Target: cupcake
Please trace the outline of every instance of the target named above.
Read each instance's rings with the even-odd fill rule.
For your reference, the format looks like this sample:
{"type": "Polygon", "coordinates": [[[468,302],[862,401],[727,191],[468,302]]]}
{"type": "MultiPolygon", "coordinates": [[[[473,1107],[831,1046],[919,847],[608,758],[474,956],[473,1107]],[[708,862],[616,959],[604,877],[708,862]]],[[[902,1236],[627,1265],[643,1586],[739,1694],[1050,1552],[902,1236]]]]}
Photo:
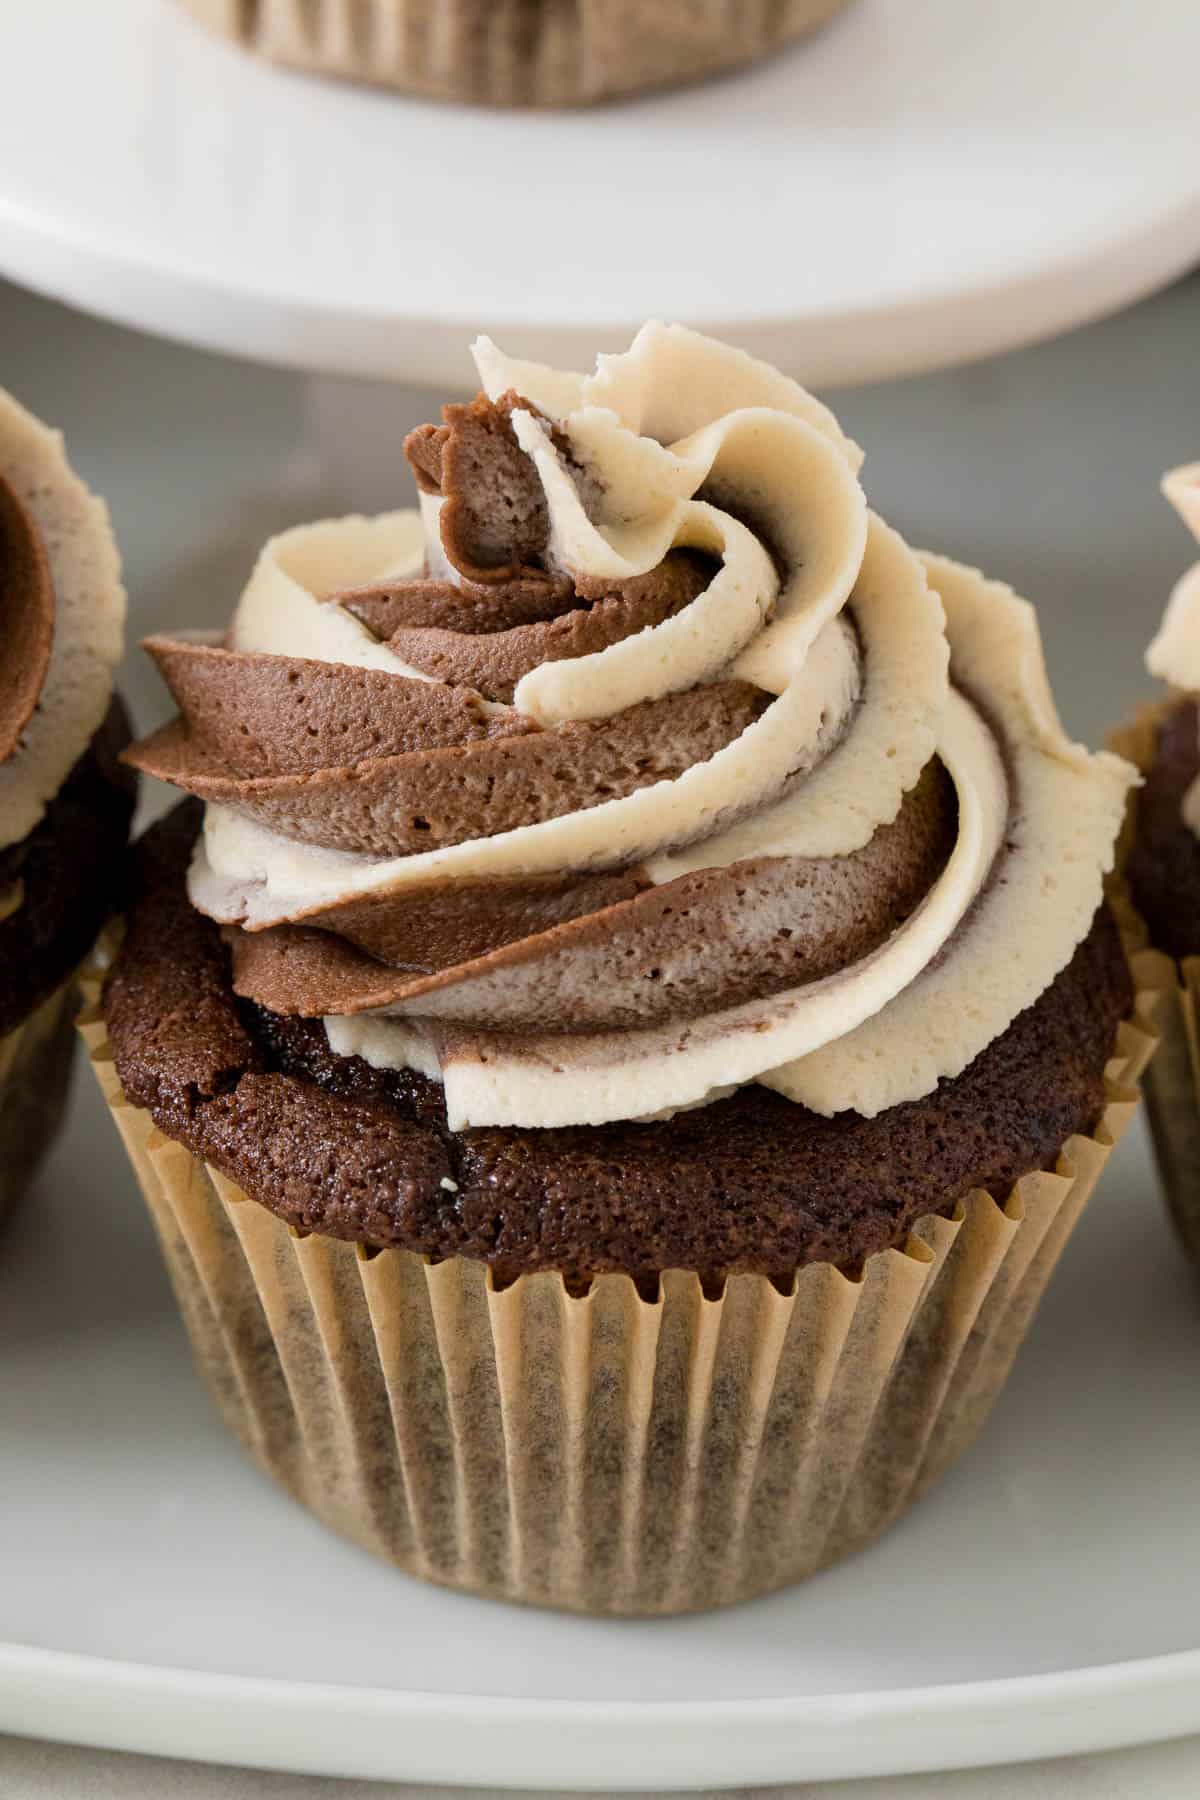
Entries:
{"type": "Polygon", "coordinates": [[[113,670],[121,655],[125,601],[118,558],[105,505],[88,491],[66,462],[60,438],[0,389],[0,592],[5,608],[0,657],[0,1218],[21,1195],[62,1117],[75,1038],[76,972],[116,900],[136,781],[117,759],[130,737],[125,711],[112,694],[113,670]]]}
{"type": "MultiPolygon", "coordinates": [[[[1141,771],[1145,781],[1132,804],[1124,848],[1125,898],[1132,903],[1126,927],[1138,952],[1133,963],[1138,981],[1160,995],[1156,1024],[1164,1040],[1146,1084],[1149,1118],[1162,1180],[1179,1235],[1191,1255],[1200,1262],[1200,1051],[1197,1046],[1197,995],[1200,991],[1200,568],[1199,563],[1176,584],[1161,629],[1147,651],[1147,668],[1167,685],[1166,695],[1142,708],[1114,737],[1114,742],[1141,771]]],[[[1162,490],[1200,540],[1200,464],[1174,470],[1164,478],[1162,490]]]]}
{"type": "Polygon", "coordinates": [[[865,505],[857,451],[822,405],[764,364],[689,331],[652,324],[585,378],[474,347],[483,392],[407,439],[420,509],[302,526],[267,543],[223,640],[161,636],[147,642],[180,711],[129,758],[189,796],[141,844],[123,944],[86,1030],[96,1069],[141,1180],[203,1372],[230,1424],[265,1470],[333,1527],[410,1572],[493,1596],[598,1612],[668,1613],[739,1600],[796,1580],[877,1537],[968,1443],[999,1388],[1045,1282],[1128,1114],[1148,1043],[1104,885],[1133,770],[1067,742],[1050,702],[1033,610],[973,570],[915,552],[865,505]]]}
{"type": "Polygon", "coordinates": [[[584,0],[582,5],[565,5],[562,0],[316,0],[183,0],[189,12],[208,27],[277,62],[313,72],[358,80],[436,99],[516,106],[571,106],[603,100],[646,89],[693,81],[762,57],[805,35],[840,10],[847,0],[708,0],[702,5],[683,5],[680,0],[584,0]]]}

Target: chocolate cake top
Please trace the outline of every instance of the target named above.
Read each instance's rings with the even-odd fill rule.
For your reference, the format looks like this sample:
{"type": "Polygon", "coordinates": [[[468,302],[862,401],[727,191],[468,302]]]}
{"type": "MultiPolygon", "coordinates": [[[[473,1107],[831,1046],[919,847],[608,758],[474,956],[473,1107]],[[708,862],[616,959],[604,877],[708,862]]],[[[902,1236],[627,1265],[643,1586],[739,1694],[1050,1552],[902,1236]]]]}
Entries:
{"type": "Polygon", "coordinates": [[[1104,1075],[1118,1024],[1132,1002],[1128,971],[1112,919],[1102,911],[1063,973],[962,1074],[925,1097],[868,1119],[847,1111],[825,1118],[757,1084],[666,1121],[538,1130],[506,1128],[448,1129],[441,1084],[411,1070],[376,1070],[360,1059],[333,1055],[319,1021],[274,1013],[235,996],[221,931],[190,904],[184,880],[200,819],[197,804],[187,801],[141,840],[126,937],[106,990],[106,1013],[118,1075],[127,1096],[150,1111],[161,1130],[187,1145],[296,1228],[432,1256],[464,1255],[488,1262],[501,1282],[538,1269],[560,1269],[572,1283],[612,1269],[647,1278],[679,1266],[717,1278],[732,1270],[751,1270],[785,1279],[801,1264],[818,1259],[847,1267],[903,1238],[916,1220],[982,1187],[1002,1197],[1021,1174],[1053,1164],[1069,1136],[1093,1129],[1105,1103],[1104,1075]]]}

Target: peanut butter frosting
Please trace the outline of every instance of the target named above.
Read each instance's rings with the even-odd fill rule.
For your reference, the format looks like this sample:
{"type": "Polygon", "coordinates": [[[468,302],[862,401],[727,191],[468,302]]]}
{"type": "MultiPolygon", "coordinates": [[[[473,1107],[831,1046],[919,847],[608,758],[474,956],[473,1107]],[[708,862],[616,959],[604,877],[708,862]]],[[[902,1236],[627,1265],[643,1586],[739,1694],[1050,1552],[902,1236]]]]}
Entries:
{"type": "Polygon", "coordinates": [[[111,697],[113,670],[121,655],[125,602],[119,559],[104,503],[92,495],[66,462],[60,435],[44,426],[11,396],[0,389],[0,850],[27,838],[105,720],[111,697]]]}
{"type": "Polygon", "coordinates": [[[299,527],[266,545],[222,643],[196,634],[149,641],[181,716],[136,749],[135,762],[204,801],[205,823],[189,875],[192,904],[225,929],[237,991],[275,1015],[322,1019],[332,1055],[441,1079],[448,1126],[564,1127],[670,1116],[759,1082],[814,1112],[877,1115],[959,1074],[1052,984],[1090,932],[1134,771],[1067,740],[1050,699],[1033,611],[1007,588],[942,558],[917,555],[865,503],[859,450],[811,395],[760,362],[681,328],[653,324],[585,377],[507,358],[485,338],[474,346],[482,393],[408,439],[419,509],[299,527]]]}

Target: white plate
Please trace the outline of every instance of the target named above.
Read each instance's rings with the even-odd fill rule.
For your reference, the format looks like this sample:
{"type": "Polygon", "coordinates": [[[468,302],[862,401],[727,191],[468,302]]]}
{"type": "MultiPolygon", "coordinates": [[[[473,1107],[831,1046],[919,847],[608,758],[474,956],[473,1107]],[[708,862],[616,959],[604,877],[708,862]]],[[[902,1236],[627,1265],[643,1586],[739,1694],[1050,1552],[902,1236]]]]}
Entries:
{"type": "Polygon", "coordinates": [[[760,68],[689,91],[578,114],[506,114],[441,107],[277,72],[202,34],[171,0],[43,0],[6,9],[0,143],[0,269],[31,286],[121,320],[205,345],[295,366],[461,384],[463,337],[487,328],[517,350],[567,362],[619,344],[645,315],[676,317],[735,339],[818,384],[878,378],[1008,348],[1108,311],[1172,277],[1200,254],[1200,184],[1195,87],[1200,58],[1200,9],[1186,0],[1043,0],[861,0],[826,32],[760,68]]]}
{"type": "Polygon", "coordinates": [[[255,1473],[223,1431],[193,1375],[147,1223],[89,1076],[82,1070],[70,1131],[0,1255],[0,1729],[97,1744],[317,1772],[547,1787],[666,1788],[906,1771],[1106,1747],[1200,1728],[1200,1544],[1195,1496],[1200,1456],[1200,1310],[1192,1277],[1169,1240],[1139,1134],[1123,1149],[1071,1249],[1003,1401],[979,1444],[944,1484],[879,1546],[800,1588],[735,1611],[677,1622],[597,1622],[508,1608],[422,1586],[335,1539],[255,1473]]]}

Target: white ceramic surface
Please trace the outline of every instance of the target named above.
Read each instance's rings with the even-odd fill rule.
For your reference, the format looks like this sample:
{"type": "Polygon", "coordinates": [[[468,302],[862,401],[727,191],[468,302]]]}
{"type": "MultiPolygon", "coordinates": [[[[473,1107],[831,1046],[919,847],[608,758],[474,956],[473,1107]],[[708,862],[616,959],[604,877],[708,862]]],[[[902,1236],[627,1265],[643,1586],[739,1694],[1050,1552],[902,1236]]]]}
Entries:
{"type": "Polygon", "coordinates": [[[256,1474],[223,1431],[194,1378],[141,1205],[88,1076],[76,1094],[71,1129],[0,1257],[0,1727],[118,1747],[321,1772],[571,1788],[702,1786],[909,1770],[1051,1754],[1177,1734],[1200,1727],[1200,1537],[1195,1530],[1200,1312],[1194,1285],[1167,1238],[1139,1134],[1124,1151],[1068,1257],[1000,1409],[969,1459],[881,1545],[799,1589],[725,1614],[664,1623],[599,1622],[517,1610],[440,1591],[405,1578],[334,1538],[256,1474]]]}
{"type": "Polygon", "coordinates": [[[645,315],[675,317],[731,336],[816,383],[869,380],[1009,348],[1107,311],[1167,280],[1200,254],[1200,168],[1195,125],[1200,9],[1184,0],[1004,0],[861,0],[826,32],[762,67],[695,89],[580,114],[506,114],[442,107],[276,72],[203,35],[171,0],[44,0],[7,9],[4,25],[5,106],[0,111],[0,271],[110,317],[215,348],[309,368],[460,383],[464,335],[488,328],[519,351],[569,361],[618,344],[645,315]]]}

